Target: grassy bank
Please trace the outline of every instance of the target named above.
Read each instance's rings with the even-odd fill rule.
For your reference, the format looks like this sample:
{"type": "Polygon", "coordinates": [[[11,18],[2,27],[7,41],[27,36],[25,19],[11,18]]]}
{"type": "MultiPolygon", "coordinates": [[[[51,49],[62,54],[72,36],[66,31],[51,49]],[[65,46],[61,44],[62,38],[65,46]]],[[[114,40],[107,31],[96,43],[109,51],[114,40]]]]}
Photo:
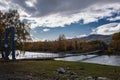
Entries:
{"type": "Polygon", "coordinates": [[[23,79],[31,78],[33,80],[46,80],[46,79],[50,80],[68,80],[65,77],[66,74],[66,77],[69,77],[70,71],[71,73],[75,73],[79,76],[85,76],[102,77],[106,77],[117,80],[118,78],[119,80],[120,72],[120,67],[114,66],[110,66],[95,64],[84,63],[78,62],[71,62],[59,61],[55,61],[49,60],[51,61],[23,61],[7,62],[0,62],[0,80],[5,78],[16,78],[12,80],[17,80],[17,77],[18,78],[19,78],[18,80],[25,80],[23,79]],[[69,73],[67,73],[61,74],[57,73],[57,69],[61,68],[59,67],[68,68],[69,66],[69,73]],[[64,78],[63,78],[60,77],[63,77],[64,75],[64,78]],[[62,78],[60,79],[59,79],[57,78],[62,78]]]}

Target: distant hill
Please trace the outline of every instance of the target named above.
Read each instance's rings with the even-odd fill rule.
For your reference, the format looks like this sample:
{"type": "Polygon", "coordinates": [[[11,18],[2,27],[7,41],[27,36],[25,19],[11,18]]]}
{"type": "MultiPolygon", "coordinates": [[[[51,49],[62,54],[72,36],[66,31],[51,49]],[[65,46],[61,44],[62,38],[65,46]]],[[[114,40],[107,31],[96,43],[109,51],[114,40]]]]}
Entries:
{"type": "Polygon", "coordinates": [[[101,40],[107,43],[108,43],[112,41],[112,35],[104,35],[92,34],[94,35],[90,35],[85,37],[79,38],[81,41],[90,41],[97,40],[101,40]]]}

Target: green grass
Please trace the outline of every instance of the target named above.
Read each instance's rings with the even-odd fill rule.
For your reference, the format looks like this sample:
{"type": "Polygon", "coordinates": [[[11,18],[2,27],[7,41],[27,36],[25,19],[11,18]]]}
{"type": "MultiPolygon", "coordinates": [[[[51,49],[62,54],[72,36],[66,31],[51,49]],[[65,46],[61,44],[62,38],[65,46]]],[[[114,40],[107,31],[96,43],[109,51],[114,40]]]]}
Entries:
{"type": "Polygon", "coordinates": [[[68,67],[69,67],[71,72],[75,72],[76,73],[80,76],[97,76],[112,78],[114,79],[119,78],[120,74],[120,67],[116,66],[110,66],[95,64],[86,63],[78,62],[71,62],[59,61],[55,61],[50,60],[46,61],[23,61],[7,62],[0,62],[0,74],[9,74],[17,72],[18,73],[22,73],[24,75],[28,74],[32,74],[32,76],[39,77],[48,78],[52,78],[56,77],[56,70],[61,67],[65,68],[68,67]]]}

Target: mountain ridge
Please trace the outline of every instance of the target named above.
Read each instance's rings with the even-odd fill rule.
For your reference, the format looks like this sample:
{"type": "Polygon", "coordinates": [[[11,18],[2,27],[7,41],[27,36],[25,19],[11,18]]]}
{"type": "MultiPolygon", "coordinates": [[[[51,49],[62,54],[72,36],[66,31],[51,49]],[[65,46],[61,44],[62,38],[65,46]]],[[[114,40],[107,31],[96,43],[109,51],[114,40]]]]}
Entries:
{"type": "Polygon", "coordinates": [[[91,34],[93,35],[89,35],[85,37],[77,38],[82,41],[87,41],[87,42],[95,40],[99,40],[103,41],[107,43],[110,43],[112,40],[112,35],[105,35],[95,34],[91,34]]]}

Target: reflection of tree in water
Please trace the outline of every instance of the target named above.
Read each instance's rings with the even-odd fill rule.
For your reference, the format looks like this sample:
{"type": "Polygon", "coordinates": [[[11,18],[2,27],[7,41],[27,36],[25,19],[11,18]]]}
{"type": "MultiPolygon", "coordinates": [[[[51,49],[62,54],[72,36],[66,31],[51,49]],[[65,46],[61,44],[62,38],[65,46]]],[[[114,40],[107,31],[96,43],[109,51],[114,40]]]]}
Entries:
{"type": "Polygon", "coordinates": [[[111,64],[118,65],[120,65],[120,56],[109,56],[110,59],[109,59],[111,62],[111,64]]]}

